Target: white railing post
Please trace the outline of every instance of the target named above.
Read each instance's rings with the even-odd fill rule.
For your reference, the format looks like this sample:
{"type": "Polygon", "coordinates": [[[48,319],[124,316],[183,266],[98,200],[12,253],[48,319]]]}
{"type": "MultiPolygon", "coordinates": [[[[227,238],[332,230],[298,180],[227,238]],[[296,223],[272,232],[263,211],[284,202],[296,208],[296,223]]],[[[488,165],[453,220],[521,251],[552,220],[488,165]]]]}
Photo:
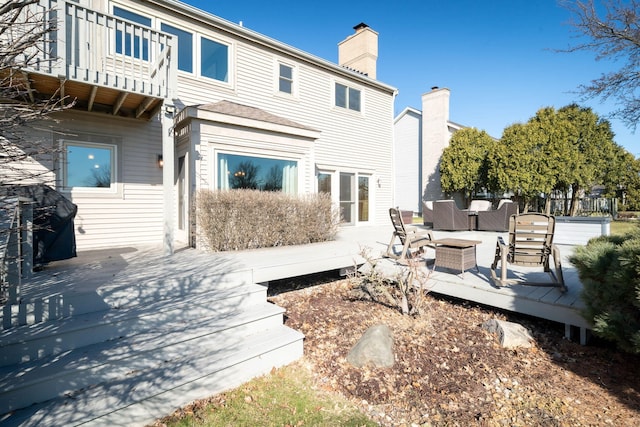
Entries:
{"type": "Polygon", "coordinates": [[[44,60],[49,61],[49,66],[51,70],[51,74],[57,76],[67,76],[67,65],[70,61],[67,52],[67,27],[66,23],[67,11],[67,1],[62,1],[58,2],[54,1],[51,5],[49,12],[51,19],[56,19],[56,30],[52,35],[48,51],[50,56],[44,60]]]}

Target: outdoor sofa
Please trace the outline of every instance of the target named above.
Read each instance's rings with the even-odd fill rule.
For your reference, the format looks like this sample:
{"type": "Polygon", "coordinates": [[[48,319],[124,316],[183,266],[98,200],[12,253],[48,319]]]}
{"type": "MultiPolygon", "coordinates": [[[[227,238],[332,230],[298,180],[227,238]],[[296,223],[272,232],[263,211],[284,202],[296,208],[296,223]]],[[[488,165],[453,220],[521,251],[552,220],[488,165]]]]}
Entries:
{"type": "Polygon", "coordinates": [[[497,231],[504,232],[509,230],[509,221],[511,216],[518,214],[518,204],[509,200],[501,200],[497,209],[488,211],[479,211],[477,215],[477,230],[484,231],[497,231]]]}

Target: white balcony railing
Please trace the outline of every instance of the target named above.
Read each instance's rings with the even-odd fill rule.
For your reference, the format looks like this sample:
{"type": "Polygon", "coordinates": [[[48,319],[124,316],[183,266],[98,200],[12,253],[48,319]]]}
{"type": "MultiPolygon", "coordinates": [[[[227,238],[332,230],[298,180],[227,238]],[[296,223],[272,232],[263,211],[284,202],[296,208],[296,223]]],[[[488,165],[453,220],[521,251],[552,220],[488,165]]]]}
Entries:
{"type": "Polygon", "coordinates": [[[46,47],[39,50],[36,62],[31,61],[31,70],[70,80],[137,93],[156,98],[173,98],[177,68],[177,40],[174,36],[110,15],[83,7],[73,2],[64,0],[51,2],[43,0],[36,7],[40,13],[57,22],[57,30],[51,34],[51,40],[43,42],[46,47]]]}

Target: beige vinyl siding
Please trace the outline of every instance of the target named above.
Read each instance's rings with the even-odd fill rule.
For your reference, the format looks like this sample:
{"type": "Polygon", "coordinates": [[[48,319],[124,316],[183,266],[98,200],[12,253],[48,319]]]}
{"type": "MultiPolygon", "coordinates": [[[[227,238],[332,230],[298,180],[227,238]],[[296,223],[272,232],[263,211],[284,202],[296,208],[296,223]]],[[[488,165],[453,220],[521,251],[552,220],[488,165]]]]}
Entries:
{"type": "MultiPolygon", "coordinates": [[[[311,192],[314,187],[314,163],[325,165],[331,164],[344,171],[358,171],[371,173],[372,207],[376,211],[372,221],[379,224],[388,221],[388,208],[392,203],[392,155],[393,127],[393,97],[388,92],[373,88],[355,79],[350,81],[342,77],[336,79],[333,75],[325,70],[262,50],[236,40],[234,44],[236,77],[234,91],[215,91],[200,80],[179,76],[179,95],[181,102],[187,105],[210,103],[224,99],[259,108],[321,131],[320,137],[313,145],[313,159],[309,159],[310,164],[304,165],[307,172],[301,176],[304,181],[299,188],[311,192]],[[277,95],[275,84],[275,66],[280,58],[295,66],[298,88],[298,97],[277,95]],[[359,89],[362,94],[362,113],[333,107],[333,85],[337,81],[359,89]]],[[[209,134],[203,132],[201,136],[203,142],[216,141],[216,130],[209,134]]],[[[199,185],[207,186],[210,177],[201,175],[199,179],[199,185]]],[[[202,163],[198,168],[201,174],[205,172],[214,173],[202,163]]],[[[244,144],[232,139],[229,144],[244,144]]]]}
{"type": "MultiPolygon", "coordinates": [[[[392,90],[357,74],[333,69],[331,65],[321,60],[317,61],[286,46],[271,42],[242,28],[232,28],[213,19],[214,25],[201,21],[198,14],[177,15],[176,11],[147,2],[134,0],[120,3],[122,7],[153,18],[155,27],[160,29],[160,22],[188,30],[194,34],[194,58],[199,58],[198,39],[203,36],[229,45],[231,54],[229,83],[216,82],[210,79],[198,78],[198,64],[195,60],[193,74],[178,71],[175,105],[180,109],[192,105],[213,103],[226,100],[262,109],[270,113],[284,117],[320,131],[320,137],[313,145],[304,161],[299,188],[303,191],[313,191],[315,184],[315,164],[332,165],[338,170],[371,173],[371,207],[376,212],[371,218],[372,223],[388,223],[388,208],[392,203],[393,98],[392,90]],[[336,81],[361,90],[362,97],[362,114],[334,107],[333,88],[336,81]],[[296,97],[277,93],[276,82],[278,60],[295,68],[296,97]]],[[[213,165],[207,162],[207,144],[217,143],[220,129],[202,132],[197,142],[192,136],[191,140],[200,154],[194,173],[197,185],[205,188],[213,185],[213,165]]],[[[340,40],[326,40],[328,44],[336,45],[340,40]]]]}
{"type": "Polygon", "coordinates": [[[163,235],[163,202],[162,171],[157,164],[157,155],[162,153],[161,144],[161,128],[159,122],[151,122],[114,118],[100,114],[76,112],[66,112],[59,115],[64,121],[65,139],[82,140],[85,134],[114,136],[119,142],[118,149],[119,180],[122,190],[115,194],[102,194],[74,191],[62,193],[78,206],[78,213],[75,220],[75,233],[78,250],[94,248],[150,244],[161,244],[163,235]]]}

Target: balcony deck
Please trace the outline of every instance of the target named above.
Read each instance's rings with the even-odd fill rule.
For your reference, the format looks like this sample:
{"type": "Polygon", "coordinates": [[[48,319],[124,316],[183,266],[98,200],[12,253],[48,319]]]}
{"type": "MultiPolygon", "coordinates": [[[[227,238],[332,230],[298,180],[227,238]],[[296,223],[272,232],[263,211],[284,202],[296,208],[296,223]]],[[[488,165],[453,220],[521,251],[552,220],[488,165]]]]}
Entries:
{"type": "MultiPolygon", "coordinates": [[[[42,46],[25,51],[25,57],[34,56],[13,82],[25,86],[32,102],[39,98],[60,97],[63,103],[73,104],[73,108],[121,116],[148,120],[159,110],[164,101],[173,97],[177,68],[176,62],[172,56],[176,51],[176,39],[170,34],[161,32],[106,14],[83,7],[71,1],[59,1],[51,11],[42,2],[33,6],[27,11],[34,16],[44,16],[47,20],[57,15],[57,29],[51,35],[51,40],[42,46]]],[[[32,19],[31,25],[37,25],[37,19],[32,19]]]]}

